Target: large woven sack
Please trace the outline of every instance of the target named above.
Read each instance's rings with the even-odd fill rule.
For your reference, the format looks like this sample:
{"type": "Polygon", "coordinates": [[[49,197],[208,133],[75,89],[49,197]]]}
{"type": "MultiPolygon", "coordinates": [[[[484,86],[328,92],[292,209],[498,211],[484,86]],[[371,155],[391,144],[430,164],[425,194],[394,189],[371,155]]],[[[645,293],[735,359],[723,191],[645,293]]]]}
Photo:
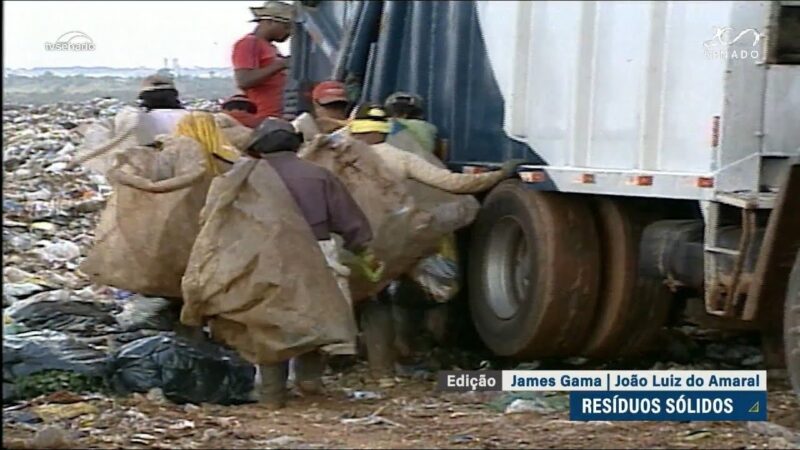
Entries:
{"type": "MultiPolygon", "coordinates": [[[[447,302],[456,296],[460,289],[461,268],[459,263],[454,233],[446,233],[439,242],[436,253],[425,257],[408,273],[409,277],[422,288],[429,298],[438,303],[447,302]]],[[[480,208],[480,204],[474,196],[470,195],[450,193],[413,180],[406,181],[409,192],[415,200],[417,207],[434,215],[432,225],[444,234],[446,230],[456,230],[472,223],[480,208]]],[[[423,158],[429,163],[442,168],[446,166],[431,152],[424,150],[408,129],[395,135],[392,145],[415,154],[423,158]]]]}
{"type": "Polygon", "coordinates": [[[208,323],[213,338],[235,349],[246,359],[255,364],[265,364],[283,361],[320,347],[325,349],[346,346],[354,348],[356,328],[351,308],[336,283],[317,242],[294,200],[276,172],[266,160],[243,158],[226,174],[213,180],[201,218],[202,228],[194,245],[183,282],[183,305],[181,320],[185,325],[196,326],[208,323]]]}
{"type": "Polygon", "coordinates": [[[239,123],[238,121],[227,114],[223,113],[217,113],[213,115],[216,122],[223,134],[228,140],[232,144],[240,151],[244,151],[252,133],[252,129],[239,123]]]}
{"type": "MultiPolygon", "coordinates": [[[[382,279],[376,283],[370,282],[359,270],[354,270],[351,279],[353,301],[362,300],[381,291],[393,280],[408,272],[422,259],[436,252],[444,236],[470,223],[474,218],[478,209],[477,201],[469,196],[456,196],[418,183],[399,178],[386,168],[380,157],[365,143],[342,136],[318,136],[301,151],[301,156],[326,168],[338,176],[370,221],[374,236],[372,247],[376,255],[386,265],[382,279]]],[[[350,254],[342,258],[352,261],[350,254]]]]}
{"type": "Polygon", "coordinates": [[[79,164],[98,173],[105,175],[111,167],[117,155],[127,149],[138,145],[135,130],[139,123],[140,111],[133,107],[123,107],[113,119],[108,118],[96,120],[82,131],[83,141],[70,165],[74,166],[79,164]]]}
{"type": "Polygon", "coordinates": [[[199,143],[192,139],[180,136],[164,137],[162,150],[145,147],[132,147],[116,157],[116,164],[106,173],[113,190],[95,232],[94,244],[80,268],[95,283],[108,285],[150,296],[179,298],[181,294],[180,284],[194,240],[199,230],[199,214],[204,204],[211,178],[204,153],[199,143]]]}

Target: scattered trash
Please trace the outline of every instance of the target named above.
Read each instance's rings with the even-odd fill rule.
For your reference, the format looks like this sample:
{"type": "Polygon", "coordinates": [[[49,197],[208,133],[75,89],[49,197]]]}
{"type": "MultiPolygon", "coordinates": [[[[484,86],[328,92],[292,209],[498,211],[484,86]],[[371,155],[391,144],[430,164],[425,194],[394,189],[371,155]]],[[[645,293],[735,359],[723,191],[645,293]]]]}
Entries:
{"type": "Polygon", "coordinates": [[[26,445],[27,448],[49,449],[61,449],[74,448],[74,444],[64,429],[56,426],[47,426],[37,432],[33,438],[26,445]]]}
{"type": "Polygon", "coordinates": [[[368,391],[353,391],[348,393],[348,397],[355,400],[376,400],[384,398],[382,394],[376,392],[368,391]]]}
{"type": "Polygon", "coordinates": [[[283,435],[278,437],[269,439],[265,441],[263,441],[266,445],[282,447],[289,445],[298,443],[303,441],[301,439],[287,435],[283,435]]]}
{"type": "Polygon", "coordinates": [[[515,399],[506,409],[504,414],[526,413],[531,412],[545,414],[556,412],[560,410],[560,409],[552,405],[541,399],[532,400],[520,399],[515,399]]]}
{"type": "Polygon", "coordinates": [[[60,370],[101,377],[106,374],[108,358],[103,352],[64,333],[50,330],[32,331],[4,337],[3,342],[3,363],[4,379],[8,374],[14,379],[49,370],[60,370]]]}
{"type": "Polygon", "coordinates": [[[752,432],[771,437],[780,437],[795,445],[800,446],[800,429],[794,431],[778,424],[767,422],[747,422],[747,429],[752,432]]]}
{"type": "Polygon", "coordinates": [[[143,445],[147,445],[151,444],[159,438],[150,434],[142,433],[138,433],[131,436],[130,441],[131,443],[143,445]]]}
{"type": "Polygon", "coordinates": [[[51,422],[69,419],[88,414],[96,414],[100,411],[93,404],[83,402],[78,403],[64,404],[47,404],[33,407],[32,412],[39,416],[46,422],[51,422]]]}
{"type": "Polygon", "coordinates": [[[110,313],[115,305],[72,299],[68,293],[60,291],[67,295],[61,295],[57,292],[49,292],[44,296],[39,295],[14,303],[7,311],[10,318],[33,330],[42,330],[70,332],[82,335],[92,335],[105,334],[112,331],[116,321],[110,313]]]}
{"type": "Polygon", "coordinates": [[[195,427],[195,423],[194,421],[186,420],[179,420],[167,427],[171,430],[179,430],[194,429],[195,427]]]}
{"type": "Polygon", "coordinates": [[[689,441],[694,441],[710,437],[712,436],[712,432],[705,430],[692,430],[684,435],[683,439],[689,441]]]}
{"type": "Polygon", "coordinates": [[[158,297],[149,297],[136,294],[126,297],[122,312],[115,316],[117,321],[124,331],[133,331],[141,329],[146,329],[166,331],[172,331],[180,321],[180,311],[181,305],[180,301],[166,299],[158,297]]]}
{"type": "Polygon", "coordinates": [[[28,411],[3,411],[3,423],[15,423],[34,424],[42,422],[42,418],[36,414],[32,412],[28,411]]]}
{"type": "Polygon", "coordinates": [[[4,286],[4,290],[8,289],[10,284],[19,283],[24,283],[34,278],[34,275],[26,271],[20,269],[16,267],[9,267],[11,266],[3,268],[3,277],[5,285],[4,286]]]}
{"type": "Polygon", "coordinates": [[[32,283],[7,283],[3,285],[4,294],[6,294],[17,299],[23,299],[31,296],[31,295],[39,293],[47,289],[40,285],[32,283]]]}
{"type": "Polygon", "coordinates": [[[35,251],[48,262],[71,261],[77,258],[82,254],[79,246],[72,242],[63,240],[55,242],[50,242],[42,249],[35,251]]]}
{"type": "Polygon", "coordinates": [[[152,402],[156,403],[163,404],[167,402],[167,400],[161,388],[152,388],[147,393],[146,398],[152,402]]]}
{"type": "Polygon", "coordinates": [[[161,333],[131,342],[118,349],[113,355],[110,382],[113,389],[122,394],[137,392],[145,393],[154,388],[160,388],[167,399],[177,403],[209,403],[232,404],[249,402],[254,385],[255,367],[240,358],[235,352],[210,341],[197,342],[178,336],[173,333],[161,333]]]}
{"type": "Polygon", "coordinates": [[[487,403],[489,407],[497,411],[509,414],[526,412],[549,413],[568,410],[569,406],[569,401],[568,397],[562,393],[524,392],[516,392],[506,394],[496,397],[487,403]]]}
{"type": "Polygon", "coordinates": [[[473,436],[464,434],[457,434],[452,436],[449,440],[450,443],[457,444],[469,443],[474,441],[475,439],[473,436]]]}
{"type": "Polygon", "coordinates": [[[381,378],[378,382],[379,387],[384,389],[388,389],[396,386],[396,380],[392,378],[381,378]]]}
{"type": "Polygon", "coordinates": [[[350,418],[342,419],[340,423],[347,425],[389,425],[395,427],[405,427],[405,425],[399,423],[388,419],[384,417],[376,415],[369,415],[369,416],[358,418],[350,418]]]}

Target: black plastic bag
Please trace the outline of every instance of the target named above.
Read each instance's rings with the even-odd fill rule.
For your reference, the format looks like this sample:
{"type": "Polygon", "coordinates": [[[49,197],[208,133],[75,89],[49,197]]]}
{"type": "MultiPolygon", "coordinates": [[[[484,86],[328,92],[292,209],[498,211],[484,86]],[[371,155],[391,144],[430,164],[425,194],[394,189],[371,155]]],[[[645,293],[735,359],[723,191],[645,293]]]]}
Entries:
{"type": "Polygon", "coordinates": [[[3,335],[3,375],[4,381],[12,381],[17,378],[48,370],[57,370],[73,372],[94,377],[103,377],[107,374],[109,358],[107,354],[92,346],[64,333],[48,330],[42,331],[33,331],[12,335],[3,335]]]}
{"type": "Polygon", "coordinates": [[[109,384],[113,390],[124,395],[134,392],[144,393],[154,388],[160,388],[167,399],[177,403],[196,403],[237,404],[251,401],[251,394],[254,387],[255,367],[240,357],[233,351],[210,341],[190,340],[172,333],[163,333],[137,340],[123,346],[112,357],[109,384]]]}
{"type": "Polygon", "coordinates": [[[74,299],[65,291],[49,291],[15,303],[5,311],[10,318],[32,330],[47,330],[73,333],[85,336],[101,335],[116,331],[117,323],[111,313],[116,305],[74,299]]]}

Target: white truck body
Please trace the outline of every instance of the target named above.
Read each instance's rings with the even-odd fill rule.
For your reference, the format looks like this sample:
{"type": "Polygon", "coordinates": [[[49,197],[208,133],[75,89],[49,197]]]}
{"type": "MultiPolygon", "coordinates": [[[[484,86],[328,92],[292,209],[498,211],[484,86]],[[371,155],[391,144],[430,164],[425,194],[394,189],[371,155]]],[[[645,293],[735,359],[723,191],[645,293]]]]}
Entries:
{"type": "Polygon", "coordinates": [[[800,153],[800,65],[765,64],[770,36],[770,24],[778,2],[750,1],[634,1],[594,2],[550,1],[478,1],[478,15],[491,66],[505,101],[504,129],[508,136],[527,144],[546,160],[547,166],[528,166],[544,172],[560,191],[718,201],[740,206],[755,201],[759,208],[769,208],[789,158],[800,153]]]}

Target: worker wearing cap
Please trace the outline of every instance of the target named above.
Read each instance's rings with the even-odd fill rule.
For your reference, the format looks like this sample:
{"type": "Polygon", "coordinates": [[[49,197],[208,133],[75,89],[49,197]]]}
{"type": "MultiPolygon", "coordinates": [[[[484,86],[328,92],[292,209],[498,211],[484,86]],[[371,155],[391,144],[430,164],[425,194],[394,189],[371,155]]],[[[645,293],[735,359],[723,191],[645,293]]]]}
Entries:
{"type": "Polygon", "coordinates": [[[139,115],[137,124],[134,133],[140,145],[152,145],[155,141],[157,136],[163,134],[171,134],[176,128],[179,121],[188,114],[179,99],[179,94],[171,77],[163,74],[156,74],[147,77],[143,80],[138,97],[140,106],[143,110],[139,115]]]}
{"type": "MultiPolygon", "coordinates": [[[[275,118],[267,118],[254,130],[246,151],[249,156],[267,160],[280,177],[298,206],[300,211],[317,239],[328,264],[345,298],[352,303],[347,285],[350,270],[340,262],[335,242],[331,236],[334,232],[342,237],[346,249],[374,263],[375,259],[368,245],[373,237],[370,225],[363,212],[339,179],[327,169],[299,158],[296,153],[302,143],[302,137],[289,122],[275,118]]],[[[281,407],[285,403],[288,372],[288,363],[259,365],[262,380],[260,391],[262,402],[271,407],[281,407]]],[[[324,368],[324,360],[317,350],[295,358],[296,386],[304,393],[315,394],[322,390],[321,376],[324,368]]],[[[342,348],[339,354],[355,354],[355,348],[342,348]]]]}
{"type": "Polygon", "coordinates": [[[329,80],[317,84],[312,91],[312,113],[306,112],[297,117],[292,123],[303,135],[305,140],[310,141],[318,134],[323,133],[327,134],[346,126],[349,103],[346,93],[345,86],[341,81],[329,80]]]}
{"type": "Polygon", "coordinates": [[[424,101],[420,95],[403,92],[396,92],[388,97],[385,103],[386,112],[391,116],[392,127],[386,141],[392,145],[416,153],[411,147],[415,147],[426,154],[430,155],[434,154],[436,143],[437,127],[424,119],[424,101]]]}
{"type": "Polygon", "coordinates": [[[250,8],[254,17],[252,21],[258,24],[253,32],[238,40],[233,47],[232,60],[236,84],[257,107],[256,115],[260,120],[269,117],[281,117],[283,106],[283,92],[286,84],[289,59],[280,54],[273,42],[285,42],[291,34],[294,11],[294,6],[278,1],[266,1],[263,6],[250,8]]]}
{"type": "Polygon", "coordinates": [[[385,142],[391,127],[388,115],[383,106],[375,104],[365,104],[355,110],[349,125],[348,130],[352,137],[367,143],[373,148],[390,170],[403,179],[413,179],[429,186],[453,193],[460,194],[467,194],[481,192],[489,189],[504,179],[514,174],[516,168],[523,160],[511,160],[503,164],[501,170],[477,174],[465,174],[452,172],[445,168],[439,167],[412,153],[397,148],[385,142]]]}
{"type": "Polygon", "coordinates": [[[228,98],[222,103],[221,107],[224,113],[231,117],[243,125],[250,128],[256,128],[262,120],[256,116],[257,108],[255,103],[246,96],[241,94],[237,94],[228,98]]]}

